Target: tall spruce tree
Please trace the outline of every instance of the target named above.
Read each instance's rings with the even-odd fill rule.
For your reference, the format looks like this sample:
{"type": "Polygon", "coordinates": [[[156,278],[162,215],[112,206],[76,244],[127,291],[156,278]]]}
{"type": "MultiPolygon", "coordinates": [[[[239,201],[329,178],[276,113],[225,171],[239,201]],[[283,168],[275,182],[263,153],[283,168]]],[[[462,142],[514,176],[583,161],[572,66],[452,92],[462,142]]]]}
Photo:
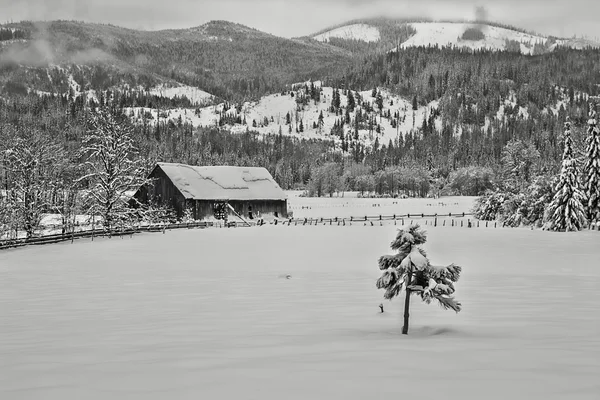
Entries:
{"type": "Polygon", "coordinates": [[[587,157],[583,172],[584,188],[586,199],[586,206],[587,216],[590,222],[596,221],[600,221],[600,129],[597,124],[597,113],[592,109],[588,123],[588,133],[586,150],[587,157]]]}
{"type": "Polygon", "coordinates": [[[565,123],[564,142],[564,147],[561,170],[558,183],[556,187],[554,196],[546,211],[546,218],[545,229],[557,231],[577,231],[583,228],[586,223],[586,218],[584,205],[585,199],[584,194],[580,188],[578,177],[578,169],[576,160],[573,154],[573,145],[571,135],[571,123],[568,119],[565,123]]]}
{"type": "Polygon", "coordinates": [[[410,299],[410,294],[420,295],[421,299],[429,304],[433,299],[437,300],[440,306],[445,309],[451,309],[458,313],[462,307],[461,303],[455,300],[451,295],[455,292],[454,283],[458,281],[462,268],[454,264],[444,267],[431,265],[424,250],[419,246],[426,242],[426,233],[417,225],[413,225],[403,230],[399,230],[395,239],[391,244],[391,248],[399,253],[392,255],[385,255],[379,258],[379,268],[383,271],[382,276],[376,281],[377,288],[386,290],[383,297],[390,300],[399,295],[404,290],[406,294],[405,301],[403,334],[408,334],[410,299]]]}

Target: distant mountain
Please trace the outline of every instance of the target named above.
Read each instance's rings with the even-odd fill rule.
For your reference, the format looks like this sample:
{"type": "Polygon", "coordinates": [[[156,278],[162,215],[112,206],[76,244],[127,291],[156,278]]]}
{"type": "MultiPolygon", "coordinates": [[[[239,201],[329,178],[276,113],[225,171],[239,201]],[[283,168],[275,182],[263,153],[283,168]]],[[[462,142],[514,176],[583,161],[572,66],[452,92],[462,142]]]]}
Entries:
{"type": "MultiPolygon", "coordinates": [[[[275,36],[243,25],[225,21],[212,21],[203,25],[187,29],[152,31],[140,31],[115,26],[70,21],[28,22],[0,25],[0,96],[22,95],[30,92],[81,95],[100,101],[110,91],[128,92],[129,99],[121,100],[128,104],[133,96],[137,106],[184,107],[201,107],[225,100],[235,102],[257,100],[264,96],[288,90],[291,83],[311,80],[334,81],[342,85],[349,73],[365,67],[377,55],[418,46],[448,46],[475,49],[510,50],[527,54],[537,54],[552,51],[561,46],[580,48],[598,45],[590,40],[549,38],[512,27],[491,23],[441,22],[377,18],[356,20],[326,29],[309,36],[289,39],[275,36]],[[162,104],[157,98],[170,99],[162,104]]],[[[380,63],[370,68],[369,76],[380,76],[380,63]]],[[[389,75],[378,83],[391,80],[389,75]]]]}
{"type": "Polygon", "coordinates": [[[352,55],[344,49],[313,41],[280,38],[245,26],[224,21],[213,21],[201,26],[188,29],[155,31],[138,31],[114,26],[67,21],[37,22],[26,22],[1,26],[0,29],[25,32],[17,38],[0,35],[0,89],[5,93],[35,91],[65,93],[76,83],[82,91],[122,88],[148,90],[158,87],[194,87],[221,98],[243,98],[278,91],[288,83],[348,67],[352,55]]]}
{"type": "Polygon", "coordinates": [[[421,46],[425,47],[432,46],[442,47],[465,48],[473,50],[485,49],[490,50],[520,52],[524,54],[540,54],[552,51],[558,46],[562,46],[580,49],[587,47],[600,47],[600,43],[585,39],[564,39],[540,35],[510,26],[488,22],[445,21],[441,22],[422,20],[398,20],[381,18],[356,20],[309,35],[313,40],[339,46],[343,48],[353,47],[360,49],[358,43],[362,43],[362,48],[376,48],[389,51],[395,49],[421,46]]]}

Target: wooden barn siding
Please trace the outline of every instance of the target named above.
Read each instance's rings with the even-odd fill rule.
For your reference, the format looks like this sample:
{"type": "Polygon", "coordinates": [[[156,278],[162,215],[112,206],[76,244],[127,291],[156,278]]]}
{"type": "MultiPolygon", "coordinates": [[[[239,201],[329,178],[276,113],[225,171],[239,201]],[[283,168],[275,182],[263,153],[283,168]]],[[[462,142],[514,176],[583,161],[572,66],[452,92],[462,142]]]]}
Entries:
{"type": "Polygon", "coordinates": [[[141,187],[134,196],[138,201],[144,204],[148,204],[150,197],[160,204],[169,205],[176,211],[178,217],[181,217],[185,208],[185,199],[169,178],[160,167],[156,167],[149,176],[149,178],[154,180],[149,185],[141,187]]]}
{"type": "MultiPolygon", "coordinates": [[[[248,208],[251,204],[254,218],[257,218],[257,210],[261,215],[270,214],[277,212],[279,217],[286,218],[287,216],[287,200],[258,200],[248,201],[230,200],[229,203],[234,209],[239,214],[244,218],[248,218],[248,208]]],[[[208,217],[209,218],[213,216],[213,206],[215,202],[214,200],[187,200],[187,206],[191,209],[195,219],[200,220],[208,217]]]]}

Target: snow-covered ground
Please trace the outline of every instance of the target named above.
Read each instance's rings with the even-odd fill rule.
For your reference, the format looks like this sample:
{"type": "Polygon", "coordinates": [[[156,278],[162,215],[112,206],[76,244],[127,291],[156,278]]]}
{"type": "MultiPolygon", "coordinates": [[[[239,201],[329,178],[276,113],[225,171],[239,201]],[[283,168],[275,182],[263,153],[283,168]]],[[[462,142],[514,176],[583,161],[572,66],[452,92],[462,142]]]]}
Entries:
{"type": "Polygon", "coordinates": [[[323,42],[327,42],[331,37],[349,40],[358,40],[368,42],[376,42],[380,40],[380,33],[378,28],[365,24],[353,24],[340,27],[314,36],[313,39],[323,42]]]}
{"type": "Polygon", "coordinates": [[[459,315],[412,299],[409,336],[401,335],[403,301],[386,302],[375,286],[378,256],[390,253],[389,245],[395,234],[395,226],[293,227],[268,225],[254,228],[189,230],[115,238],[19,249],[0,252],[0,398],[4,400],[29,399],[67,400],[74,399],[349,399],[385,398],[508,399],[598,399],[600,369],[600,322],[597,308],[600,303],[599,233],[590,231],[565,234],[523,229],[478,230],[442,228],[430,229],[426,249],[433,262],[462,264],[464,272],[457,286],[457,297],[464,305],[459,315]],[[378,313],[382,301],[385,313],[378,313]]]}
{"type": "Polygon", "coordinates": [[[171,86],[161,85],[150,89],[150,94],[167,98],[173,99],[177,97],[189,99],[191,103],[199,106],[203,106],[213,101],[215,97],[209,93],[192,86],[179,84],[171,86]]]}
{"type": "Polygon", "coordinates": [[[288,199],[288,209],[293,212],[294,218],[328,218],[371,217],[380,215],[387,216],[413,214],[438,215],[443,216],[451,213],[455,215],[461,213],[470,214],[477,197],[461,196],[442,197],[435,199],[409,198],[405,199],[397,198],[357,198],[357,192],[347,192],[337,197],[324,197],[318,198],[300,197],[301,191],[287,191],[288,199]]]}

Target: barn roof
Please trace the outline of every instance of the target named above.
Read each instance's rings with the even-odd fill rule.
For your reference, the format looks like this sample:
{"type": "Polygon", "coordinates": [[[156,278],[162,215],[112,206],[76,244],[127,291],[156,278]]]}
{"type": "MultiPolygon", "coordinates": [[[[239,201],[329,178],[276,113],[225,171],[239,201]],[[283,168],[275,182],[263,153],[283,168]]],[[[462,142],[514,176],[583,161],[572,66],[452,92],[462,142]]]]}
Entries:
{"type": "Polygon", "coordinates": [[[211,166],[194,166],[172,163],[158,163],[158,167],[160,167],[186,199],[205,200],[283,200],[287,198],[284,192],[265,168],[257,167],[211,166]]]}

